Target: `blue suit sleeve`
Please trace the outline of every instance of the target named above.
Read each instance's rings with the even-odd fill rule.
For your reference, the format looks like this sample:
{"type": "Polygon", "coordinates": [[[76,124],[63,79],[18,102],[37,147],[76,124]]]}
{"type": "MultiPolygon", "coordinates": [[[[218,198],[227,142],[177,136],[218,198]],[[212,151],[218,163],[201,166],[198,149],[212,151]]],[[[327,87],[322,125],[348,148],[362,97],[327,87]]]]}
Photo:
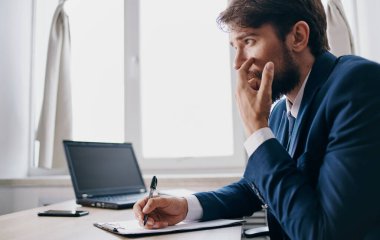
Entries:
{"type": "Polygon", "coordinates": [[[201,220],[210,220],[224,218],[240,218],[244,216],[248,216],[252,215],[256,211],[261,210],[261,206],[262,204],[257,197],[248,183],[245,179],[241,179],[241,180],[237,182],[224,187],[219,189],[215,191],[207,192],[196,193],[195,195],[198,199],[203,209],[203,216],[201,220]]]}
{"type": "Polygon", "coordinates": [[[323,126],[327,135],[325,139],[326,149],[319,160],[321,163],[315,184],[299,169],[294,161],[276,139],[271,139],[262,144],[250,158],[244,176],[248,181],[256,186],[270,210],[277,219],[288,236],[293,239],[363,239],[370,230],[380,222],[380,193],[378,185],[380,178],[380,101],[379,93],[380,87],[380,73],[378,65],[367,65],[357,69],[351,68],[345,75],[351,78],[343,80],[336,78],[336,82],[331,84],[321,107],[324,118],[323,126]]]}

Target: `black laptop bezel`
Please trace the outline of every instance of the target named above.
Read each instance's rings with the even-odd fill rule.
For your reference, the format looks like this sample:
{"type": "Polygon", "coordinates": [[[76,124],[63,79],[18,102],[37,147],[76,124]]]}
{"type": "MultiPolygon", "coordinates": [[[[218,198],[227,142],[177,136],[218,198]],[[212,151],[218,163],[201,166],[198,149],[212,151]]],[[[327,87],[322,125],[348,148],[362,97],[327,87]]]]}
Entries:
{"type": "Polygon", "coordinates": [[[129,194],[133,194],[146,193],[147,191],[137,159],[133,148],[132,143],[119,143],[97,142],[77,141],[67,140],[63,140],[64,147],[69,170],[74,190],[77,200],[95,197],[116,195],[129,194]],[[73,165],[73,160],[70,155],[69,148],[73,146],[76,147],[76,146],[83,147],[81,146],[98,147],[114,147],[123,148],[128,147],[131,151],[133,156],[141,183],[141,187],[131,188],[121,188],[117,190],[113,189],[103,189],[88,191],[84,191],[79,189],[78,184],[76,177],[76,173],[74,172],[73,165]]]}

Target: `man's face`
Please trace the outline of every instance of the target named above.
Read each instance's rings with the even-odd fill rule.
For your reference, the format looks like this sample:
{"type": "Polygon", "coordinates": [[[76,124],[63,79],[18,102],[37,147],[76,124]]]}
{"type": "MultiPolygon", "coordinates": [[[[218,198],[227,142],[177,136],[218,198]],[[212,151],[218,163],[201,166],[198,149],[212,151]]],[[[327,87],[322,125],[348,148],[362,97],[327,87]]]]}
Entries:
{"type": "Polygon", "coordinates": [[[230,44],[236,49],[235,63],[235,69],[239,69],[243,63],[249,59],[253,58],[254,60],[249,73],[250,78],[256,78],[261,79],[264,66],[267,62],[272,61],[275,67],[275,72],[272,87],[272,97],[273,101],[277,100],[283,95],[287,94],[299,84],[300,80],[300,73],[299,68],[295,61],[292,53],[287,46],[285,42],[279,39],[273,27],[269,24],[265,24],[258,28],[242,28],[236,27],[231,30],[230,35],[230,44]]]}

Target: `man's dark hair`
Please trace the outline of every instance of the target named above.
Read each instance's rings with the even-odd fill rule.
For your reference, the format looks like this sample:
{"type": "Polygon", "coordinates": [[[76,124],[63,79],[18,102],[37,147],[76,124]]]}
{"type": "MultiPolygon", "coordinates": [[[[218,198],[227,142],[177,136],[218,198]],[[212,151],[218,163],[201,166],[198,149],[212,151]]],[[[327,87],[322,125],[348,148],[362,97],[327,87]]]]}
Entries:
{"type": "Polygon", "coordinates": [[[271,24],[275,28],[280,39],[284,41],[287,35],[291,30],[295,23],[299,21],[305,21],[309,26],[310,32],[308,45],[313,55],[316,56],[325,51],[329,50],[328,41],[326,31],[327,26],[325,10],[320,0],[232,0],[227,9],[220,14],[217,21],[220,27],[223,29],[225,25],[230,29],[234,27],[251,28],[258,28],[267,23],[271,24]]]}

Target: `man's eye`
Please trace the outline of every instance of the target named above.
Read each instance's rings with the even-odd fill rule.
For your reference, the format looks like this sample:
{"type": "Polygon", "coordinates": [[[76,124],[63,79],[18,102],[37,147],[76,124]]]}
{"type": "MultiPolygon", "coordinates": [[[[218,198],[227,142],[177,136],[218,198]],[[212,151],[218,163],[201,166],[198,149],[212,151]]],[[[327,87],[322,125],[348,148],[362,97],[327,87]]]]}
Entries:
{"type": "Polygon", "coordinates": [[[245,39],[244,41],[246,45],[249,45],[254,44],[255,41],[252,39],[245,39]]]}

